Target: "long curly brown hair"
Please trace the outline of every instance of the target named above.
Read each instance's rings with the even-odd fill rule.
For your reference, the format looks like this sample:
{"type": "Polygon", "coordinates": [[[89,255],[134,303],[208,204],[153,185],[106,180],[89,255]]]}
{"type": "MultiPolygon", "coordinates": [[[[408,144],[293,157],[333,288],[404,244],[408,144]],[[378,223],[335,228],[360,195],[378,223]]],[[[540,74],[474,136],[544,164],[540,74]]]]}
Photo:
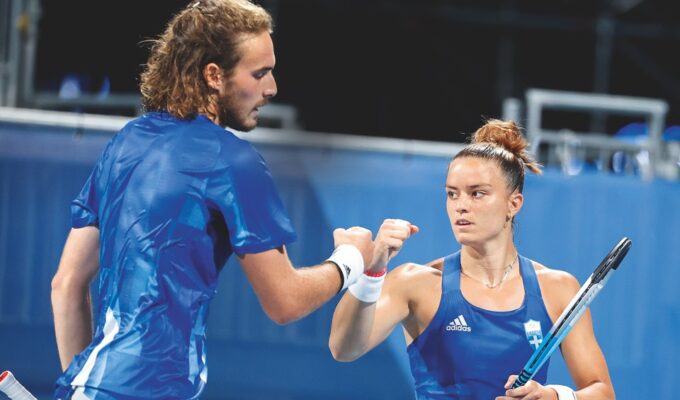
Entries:
{"type": "Polygon", "coordinates": [[[525,168],[536,174],[542,174],[541,165],[536,162],[527,150],[528,144],[521,133],[520,127],[514,121],[504,121],[490,118],[487,122],[472,135],[472,143],[468,145],[455,156],[452,161],[462,157],[474,157],[492,160],[497,163],[506,176],[510,191],[518,190],[522,194],[525,175],[525,168]]]}
{"type": "Polygon", "coordinates": [[[150,56],[140,77],[140,89],[142,96],[142,103],[145,111],[167,111],[176,117],[184,119],[193,117],[199,113],[205,113],[212,117],[209,106],[216,95],[208,86],[203,76],[203,68],[210,63],[215,63],[223,69],[224,76],[228,78],[241,57],[238,50],[238,44],[247,35],[260,33],[266,31],[271,33],[273,28],[272,18],[266,10],[246,0],[201,0],[192,2],[170,20],[164,32],[158,39],[150,41],[152,43],[150,56]]]}

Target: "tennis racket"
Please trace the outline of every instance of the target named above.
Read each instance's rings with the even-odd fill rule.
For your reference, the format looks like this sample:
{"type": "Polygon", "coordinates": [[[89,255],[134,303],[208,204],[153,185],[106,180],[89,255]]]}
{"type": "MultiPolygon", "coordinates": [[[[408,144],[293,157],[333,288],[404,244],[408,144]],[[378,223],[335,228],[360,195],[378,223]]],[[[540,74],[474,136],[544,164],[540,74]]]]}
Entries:
{"type": "Polygon", "coordinates": [[[37,400],[34,396],[17,381],[13,374],[9,371],[4,371],[0,376],[0,392],[4,393],[7,396],[12,400],[37,400]]]}
{"type": "Polygon", "coordinates": [[[525,365],[511,388],[516,388],[524,385],[535,375],[566,336],[610,278],[628,252],[632,244],[631,240],[624,237],[607,255],[586,281],[557,320],[547,335],[525,365]]]}

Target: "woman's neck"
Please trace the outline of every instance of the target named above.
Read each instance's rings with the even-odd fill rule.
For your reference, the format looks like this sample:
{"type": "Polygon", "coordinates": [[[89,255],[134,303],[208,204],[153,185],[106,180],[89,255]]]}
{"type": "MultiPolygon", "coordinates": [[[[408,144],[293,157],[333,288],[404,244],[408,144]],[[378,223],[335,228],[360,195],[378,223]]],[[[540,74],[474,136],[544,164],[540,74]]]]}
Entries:
{"type": "Polygon", "coordinates": [[[517,273],[518,268],[516,268],[518,256],[516,248],[512,242],[510,241],[502,245],[490,246],[488,245],[482,248],[470,246],[463,246],[461,253],[461,268],[463,274],[489,288],[494,288],[499,286],[513,275],[517,273]]]}

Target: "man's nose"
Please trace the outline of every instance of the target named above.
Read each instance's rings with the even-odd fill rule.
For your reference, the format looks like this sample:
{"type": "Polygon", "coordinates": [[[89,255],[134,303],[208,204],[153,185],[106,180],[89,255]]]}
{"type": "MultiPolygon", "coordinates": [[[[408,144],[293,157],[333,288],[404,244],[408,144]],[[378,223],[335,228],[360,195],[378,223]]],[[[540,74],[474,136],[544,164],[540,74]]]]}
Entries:
{"type": "Polygon", "coordinates": [[[267,83],[263,94],[265,98],[269,98],[274,97],[277,93],[277,86],[276,81],[273,75],[274,74],[269,73],[269,78],[267,83]]]}

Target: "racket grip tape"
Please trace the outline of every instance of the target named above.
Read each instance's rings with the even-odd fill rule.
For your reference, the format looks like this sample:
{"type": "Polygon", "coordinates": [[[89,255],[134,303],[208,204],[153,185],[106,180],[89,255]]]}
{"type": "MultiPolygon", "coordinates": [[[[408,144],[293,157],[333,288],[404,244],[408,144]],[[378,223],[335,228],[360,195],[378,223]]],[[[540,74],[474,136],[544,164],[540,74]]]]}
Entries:
{"type": "Polygon", "coordinates": [[[523,368],[521,372],[515,381],[512,386],[513,389],[516,388],[520,387],[526,384],[531,378],[532,374],[524,369],[523,368]]]}

